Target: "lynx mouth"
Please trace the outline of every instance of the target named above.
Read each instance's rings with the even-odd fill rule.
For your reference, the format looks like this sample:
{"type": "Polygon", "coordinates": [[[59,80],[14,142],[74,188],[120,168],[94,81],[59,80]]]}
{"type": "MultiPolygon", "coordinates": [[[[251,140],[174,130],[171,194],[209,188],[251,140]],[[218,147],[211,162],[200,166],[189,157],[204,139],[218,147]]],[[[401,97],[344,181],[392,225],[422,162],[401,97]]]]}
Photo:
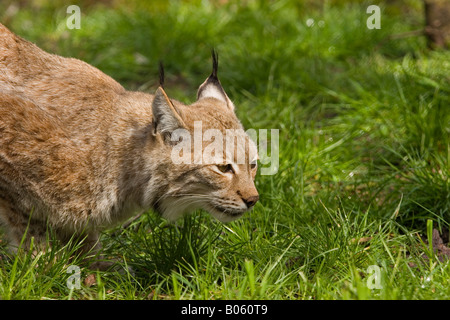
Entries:
{"type": "Polygon", "coordinates": [[[241,217],[247,210],[238,209],[234,208],[227,208],[217,205],[211,205],[208,211],[216,218],[220,221],[223,222],[230,222],[235,220],[241,217]]]}

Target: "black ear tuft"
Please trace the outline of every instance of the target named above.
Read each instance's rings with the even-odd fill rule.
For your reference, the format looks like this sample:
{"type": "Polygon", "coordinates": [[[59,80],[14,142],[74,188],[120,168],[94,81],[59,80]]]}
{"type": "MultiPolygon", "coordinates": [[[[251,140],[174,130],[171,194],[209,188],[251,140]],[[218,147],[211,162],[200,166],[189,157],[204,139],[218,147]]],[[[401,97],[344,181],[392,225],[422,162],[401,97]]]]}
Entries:
{"type": "Polygon", "coordinates": [[[218,69],[218,54],[213,48],[212,50],[212,59],[213,67],[211,77],[217,79],[218,79],[217,75],[218,69]]]}
{"type": "Polygon", "coordinates": [[[160,61],[159,64],[159,83],[160,87],[164,87],[164,76],[165,78],[164,71],[164,66],[162,61],[160,61]]]}

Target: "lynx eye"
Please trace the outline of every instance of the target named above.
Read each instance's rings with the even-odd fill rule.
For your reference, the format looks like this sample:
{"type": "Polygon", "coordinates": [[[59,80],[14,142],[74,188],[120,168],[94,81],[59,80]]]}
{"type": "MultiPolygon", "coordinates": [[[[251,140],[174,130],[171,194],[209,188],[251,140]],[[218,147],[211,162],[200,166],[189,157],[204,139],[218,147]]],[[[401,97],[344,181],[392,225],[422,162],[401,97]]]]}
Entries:
{"type": "Polygon", "coordinates": [[[234,173],[234,172],[233,168],[231,164],[227,164],[223,165],[217,165],[217,168],[223,173],[227,173],[229,172],[234,173]]]}
{"type": "Polygon", "coordinates": [[[253,161],[250,163],[250,167],[252,170],[256,168],[257,166],[257,161],[255,161],[257,160],[253,161]]]}

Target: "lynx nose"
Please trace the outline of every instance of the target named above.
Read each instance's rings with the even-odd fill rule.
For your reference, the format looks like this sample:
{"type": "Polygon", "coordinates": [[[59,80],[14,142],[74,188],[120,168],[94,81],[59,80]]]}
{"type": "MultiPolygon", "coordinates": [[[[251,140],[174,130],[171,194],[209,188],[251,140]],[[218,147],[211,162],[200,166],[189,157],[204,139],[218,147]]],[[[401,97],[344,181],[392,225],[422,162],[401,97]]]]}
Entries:
{"type": "Polygon", "coordinates": [[[250,208],[256,204],[256,203],[259,199],[259,195],[255,195],[257,196],[251,196],[246,199],[242,199],[245,204],[246,204],[247,208],[250,208]]]}

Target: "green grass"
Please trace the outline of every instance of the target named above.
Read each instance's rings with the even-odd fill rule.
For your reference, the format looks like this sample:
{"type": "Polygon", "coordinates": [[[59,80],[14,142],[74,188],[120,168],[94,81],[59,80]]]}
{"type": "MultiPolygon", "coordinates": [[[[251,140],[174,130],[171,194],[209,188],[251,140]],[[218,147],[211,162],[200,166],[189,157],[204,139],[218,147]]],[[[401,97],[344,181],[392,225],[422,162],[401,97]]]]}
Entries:
{"type": "MultiPolygon", "coordinates": [[[[82,267],[81,289],[68,290],[66,282],[70,275],[66,270],[70,264],[81,264],[81,257],[69,260],[72,246],[58,250],[63,258],[55,260],[52,251],[35,256],[24,253],[0,260],[0,298],[5,299],[431,299],[450,299],[450,263],[435,258],[424,240],[430,235],[430,223],[441,231],[448,230],[450,218],[450,51],[428,51],[422,36],[390,37],[421,28],[423,24],[421,1],[411,0],[399,7],[378,2],[382,9],[382,29],[369,31],[366,26],[368,1],[332,1],[319,7],[311,1],[251,1],[241,4],[233,0],[221,5],[206,1],[175,2],[153,1],[146,5],[138,1],[117,1],[114,6],[82,6],[82,25],[80,31],[65,28],[66,2],[41,1],[39,6],[21,8],[14,17],[0,16],[17,33],[51,52],[80,58],[96,66],[129,88],[153,93],[156,87],[158,60],[165,59],[168,95],[185,102],[193,101],[197,87],[209,73],[211,46],[220,53],[220,76],[222,83],[237,107],[237,113],[246,128],[280,129],[279,172],[271,176],[258,175],[256,184],[262,198],[253,211],[234,223],[220,224],[204,212],[198,212],[171,225],[149,211],[129,226],[105,232],[103,242],[107,254],[118,259],[125,269],[130,266],[135,272],[92,272],[82,267]],[[381,289],[370,289],[370,266],[379,266],[381,289]],[[93,273],[95,282],[83,281],[93,273]],[[314,24],[308,28],[307,19],[314,19],[314,24]]],[[[9,5],[1,3],[0,13],[9,5]]]]}

